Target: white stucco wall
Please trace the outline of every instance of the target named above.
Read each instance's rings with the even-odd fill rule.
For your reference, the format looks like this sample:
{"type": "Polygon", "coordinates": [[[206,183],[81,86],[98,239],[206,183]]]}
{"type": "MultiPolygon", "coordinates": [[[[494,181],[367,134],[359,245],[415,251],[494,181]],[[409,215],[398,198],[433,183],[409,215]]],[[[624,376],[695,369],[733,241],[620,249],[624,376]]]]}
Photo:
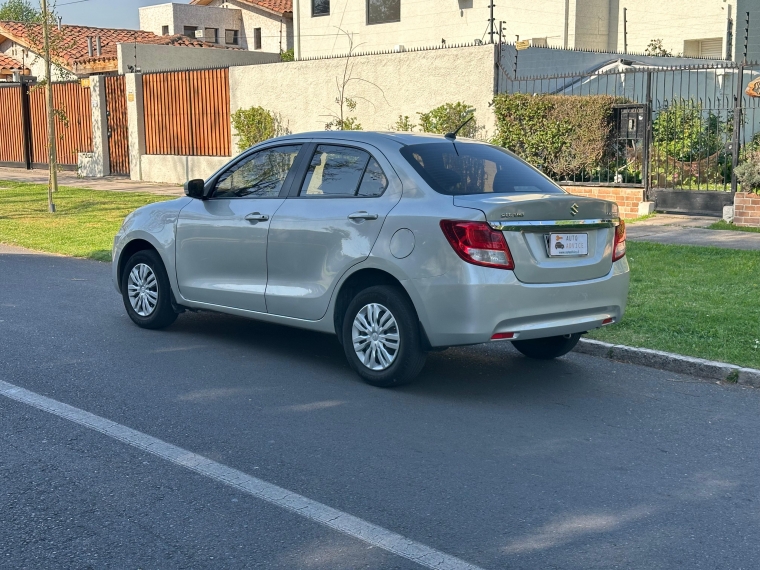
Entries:
{"type": "Polygon", "coordinates": [[[118,44],[117,49],[119,74],[127,73],[136,66],[143,72],[162,70],[179,70],[191,68],[205,68],[244,65],[253,65],[280,61],[279,53],[254,52],[242,50],[234,50],[211,48],[199,48],[142,44],[118,44]]]}
{"type": "MultiPolygon", "coordinates": [[[[574,0],[499,0],[494,11],[496,21],[505,21],[505,40],[512,43],[518,34],[521,40],[546,37],[548,46],[592,50],[624,51],[623,12],[627,7],[628,52],[642,53],[652,39],[662,39],[665,47],[675,54],[684,53],[684,41],[722,37],[724,53],[729,9],[735,21],[735,46],[741,51],[746,10],[751,11],[751,22],[760,22],[760,2],[755,0],[574,0]]],[[[387,50],[399,44],[409,47],[439,45],[444,38],[448,44],[470,42],[476,39],[488,40],[489,0],[401,0],[401,22],[366,26],[366,0],[331,0],[330,16],[311,17],[311,0],[294,0],[298,12],[297,32],[301,37],[296,41],[300,57],[310,57],[345,53],[348,41],[339,32],[338,27],[353,34],[360,51],[387,50]]],[[[760,58],[760,34],[753,33],[750,40],[750,59],[760,58]]]]}
{"type": "Polygon", "coordinates": [[[174,184],[184,184],[187,180],[196,179],[206,179],[217,170],[230,161],[229,157],[182,156],[170,155],[142,155],[141,163],[142,180],[152,182],[174,184]]]}
{"type": "MultiPolygon", "coordinates": [[[[351,59],[352,76],[363,80],[350,83],[346,95],[357,100],[357,110],[349,115],[356,117],[365,130],[386,130],[397,121],[399,115],[408,115],[414,122],[418,122],[418,112],[426,112],[444,103],[463,101],[475,107],[478,122],[486,127],[485,137],[494,133],[493,113],[488,106],[493,97],[494,79],[494,46],[487,46],[445,49],[422,52],[355,57],[351,59]]],[[[323,130],[331,115],[338,110],[335,100],[337,95],[336,78],[342,77],[346,64],[346,59],[332,59],[230,68],[231,110],[260,106],[280,114],[292,133],[323,130]]]]}
{"type": "MultiPolygon", "coordinates": [[[[218,37],[220,45],[225,45],[225,29],[239,30],[239,35],[243,36],[243,27],[242,10],[233,7],[227,8],[171,3],[143,7],[139,9],[140,29],[162,35],[162,26],[169,26],[169,35],[184,34],[184,26],[195,26],[199,29],[210,28],[218,28],[218,37]]],[[[241,37],[241,47],[246,48],[241,37]]]]}
{"type": "MultiPolygon", "coordinates": [[[[46,77],[46,72],[44,62],[41,56],[33,52],[26,50],[25,54],[22,47],[9,40],[0,41],[0,53],[8,56],[23,64],[30,69],[30,75],[42,80],[46,77]]],[[[76,79],[75,75],[57,65],[53,65],[52,70],[53,81],[67,81],[76,79]]]]}

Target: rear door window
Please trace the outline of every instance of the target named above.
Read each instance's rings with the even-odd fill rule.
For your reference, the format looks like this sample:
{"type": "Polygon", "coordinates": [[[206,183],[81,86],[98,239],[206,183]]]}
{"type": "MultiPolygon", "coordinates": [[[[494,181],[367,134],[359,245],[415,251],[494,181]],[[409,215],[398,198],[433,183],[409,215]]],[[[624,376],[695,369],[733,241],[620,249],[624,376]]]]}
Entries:
{"type": "Polygon", "coordinates": [[[360,149],[335,145],[318,145],[309,166],[300,194],[302,196],[378,197],[387,189],[387,179],[379,164],[369,153],[360,149]]]}
{"type": "Polygon", "coordinates": [[[540,172],[512,154],[500,148],[483,144],[451,142],[441,142],[406,146],[401,149],[401,154],[430,186],[439,193],[450,195],[494,194],[517,193],[542,193],[561,194],[565,192],[540,172]]]}

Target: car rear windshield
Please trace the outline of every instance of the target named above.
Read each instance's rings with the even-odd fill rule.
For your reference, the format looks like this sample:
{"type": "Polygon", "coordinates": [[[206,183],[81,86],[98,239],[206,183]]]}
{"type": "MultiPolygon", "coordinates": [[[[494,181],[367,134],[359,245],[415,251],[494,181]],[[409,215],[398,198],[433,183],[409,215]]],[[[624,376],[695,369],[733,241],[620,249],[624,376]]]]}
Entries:
{"type": "Polygon", "coordinates": [[[403,156],[435,191],[448,195],[465,195],[491,193],[565,193],[537,170],[508,152],[497,147],[483,144],[460,142],[441,142],[406,146],[400,150],[403,156]]]}

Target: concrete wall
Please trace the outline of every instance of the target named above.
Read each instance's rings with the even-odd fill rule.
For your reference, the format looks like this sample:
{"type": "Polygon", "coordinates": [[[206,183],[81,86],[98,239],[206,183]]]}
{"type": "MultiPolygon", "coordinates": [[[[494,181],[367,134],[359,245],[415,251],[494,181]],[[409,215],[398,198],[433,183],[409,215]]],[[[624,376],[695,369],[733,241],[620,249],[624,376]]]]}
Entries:
{"type": "Polygon", "coordinates": [[[142,180],[161,183],[180,184],[192,179],[206,179],[217,170],[230,161],[229,157],[178,156],[170,155],[142,155],[141,163],[142,180]]]}
{"type": "MultiPolygon", "coordinates": [[[[419,112],[426,112],[443,103],[463,101],[475,107],[478,122],[486,127],[483,137],[494,133],[494,117],[489,105],[493,97],[494,79],[493,45],[475,47],[443,49],[421,52],[355,57],[349,61],[352,77],[362,80],[349,83],[346,95],[357,100],[358,107],[353,113],[365,130],[388,130],[397,120],[399,115],[408,115],[416,123],[419,112]]],[[[346,58],[230,68],[231,110],[259,106],[281,114],[284,122],[292,132],[322,130],[338,110],[335,100],[337,96],[336,78],[342,77],[346,66],[346,58]]]]}
{"type": "Polygon", "coordinates": [[[127,43],[117,45],[118,61],[118,70],[120,74],[129,73],[138,68],[143,72],[162,70],[179,70],[191,68],[204,68],[271,63],[280,61],[279,53],[254,52],[242,50],[232,50],[217,48],[198,48],[144,44],[133,44],[127,43]]]}

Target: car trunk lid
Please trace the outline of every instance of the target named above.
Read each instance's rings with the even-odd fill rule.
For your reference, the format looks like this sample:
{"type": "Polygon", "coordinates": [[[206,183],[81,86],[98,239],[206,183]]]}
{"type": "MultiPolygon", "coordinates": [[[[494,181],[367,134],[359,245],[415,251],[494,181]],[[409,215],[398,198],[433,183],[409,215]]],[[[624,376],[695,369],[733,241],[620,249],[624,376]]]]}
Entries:
{"type": "Polygon", "coordinates": [[[503,232],[515,263],[514,273],[521,282],[535,284],[585,281],[603,277],[611,271],[614,236],[614,226],[617,220],[617,206],[613,202],[564,194],[527,194],[493,195],[486,194],[454,196],[455,206],[481,210],[493,228],[503,232]],[[574,245],[562,245],[576,239],[586,243],[586,255],[567,255],[574,245]],[[550,245],[553,241],[555,245],[550,255],[550,245]]]}

